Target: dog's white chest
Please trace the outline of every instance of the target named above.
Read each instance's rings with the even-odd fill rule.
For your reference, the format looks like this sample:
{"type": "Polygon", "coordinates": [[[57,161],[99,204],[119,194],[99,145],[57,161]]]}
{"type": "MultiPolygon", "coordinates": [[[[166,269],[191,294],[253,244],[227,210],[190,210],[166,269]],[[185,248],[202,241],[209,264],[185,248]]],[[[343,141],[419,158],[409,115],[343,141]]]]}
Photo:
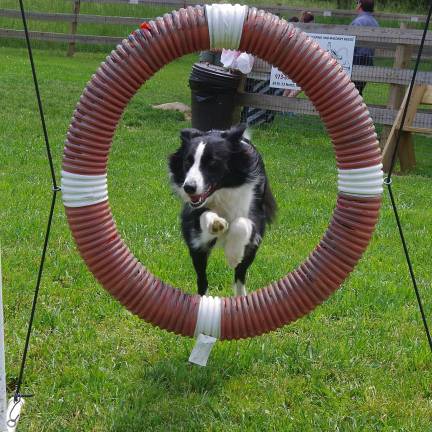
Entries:
{"type": "Polygon", "coordinates": [[[252,184],[246,184],[236,188],[227,188],[216,191],[211,197],[207,204],[207,207],[225,219],[230,222],[239,217],[248,217],[253,199],[255,184],[251,183],[252,184]]]}

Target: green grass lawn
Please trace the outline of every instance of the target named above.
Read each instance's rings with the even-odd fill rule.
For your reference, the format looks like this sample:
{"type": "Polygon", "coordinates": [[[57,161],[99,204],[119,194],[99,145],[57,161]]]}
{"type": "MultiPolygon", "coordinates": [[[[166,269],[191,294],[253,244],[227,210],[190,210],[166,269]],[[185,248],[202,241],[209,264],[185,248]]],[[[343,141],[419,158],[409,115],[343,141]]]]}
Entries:
{"type": "MultiPolygon", "coordinates": [[[[217,343],[206,368],[193,367],[186,362],[194,342],[159,330],[129,314],[97,284],[76,252],[60,200],[57,206],[28,361],[23,392],[36,394],[25,405],[19,431],[322,431],[429,431],[432,423],[431,355],[425,338],[389,202],[386,194],[381,218],[370,247],[350,278],[332,298],[305,318],[271,334],[245,341],[217,343]]],[[[136,256],[156,275],[189,292],[195,292],[194,272],[179,230],[179,203],[173,196],[167,183],[166,158],[178,145],[179,130],[190,125],[179,114],[155,112],[150,104],[174,101],[190,102],[187,79],[194,56],[188,56],[166,67],[139,91],[128,107],[117,132],[110,161],[109,177],[110,199],[120,232],[136,256]]],[[[2,47],[0,51],[0,239],[2,246],[8,380],[9,390],[13,390],[22,351],[51,196],[50,179],[26,50],[2,47]]],[[[279,207],[278,222],[270,229],[249,274],[249,290],[256,289],[294,269],[310,253],[327,227],[336,200],[336,169],[330,141],[320,125],[280,115],[273,124],[254,130],[254,142],[262,153],[279,207]]],[[[394,188],[428,318],[432,312],[431,278],[432,160],[431,139],[416,137],[417,168],[410,175],[394,177],[394,188]]],[[[57,174],[60,170],[63,142],[73,110],[87,81],[105,56],[100,53],[79,53],[73,58],[65,58],[62,51],[35,51],[35,58],[57,174]]],[[[215,253],[208,268],[212,295],[230,295],[232,275],[221,253],[215,253]]]]}

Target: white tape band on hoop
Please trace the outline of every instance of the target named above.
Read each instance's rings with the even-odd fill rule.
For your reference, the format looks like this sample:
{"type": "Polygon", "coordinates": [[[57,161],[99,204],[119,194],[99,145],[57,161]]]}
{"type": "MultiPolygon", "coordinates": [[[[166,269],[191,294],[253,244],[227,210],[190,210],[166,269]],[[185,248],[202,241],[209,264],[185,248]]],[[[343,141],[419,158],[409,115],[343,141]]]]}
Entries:
{"type": "Polygon", "coordinates": [[[195,337],[197,337],[200,333],[217,338],[220,338],[221,328],[221,298],[217,297],[207,296],[202,296],[200,302],[197,321],[195,331],[195,337]]]}
{"type": "Polygon", "coordinates": [[[102,175],[83,175],[71,173],[66,171],[62,171],[61,187],[63,202],[66,207],[82,207],[96,204],[108,200],[107,178],[106,174],[102,175]]]}
{"type": "Polygon", "coordinates": [[[347,193],[347,194],[367,197],[374,196],[380,196],[383,192],[383,173],[382,169],[383,165],[379,164],[371,167],[355,169],[338,169],[338,188],[339,192],[347,193]]]}
{"type": "Polygon", "coordinates": [[[213,4],[205,6],[210,38],[210,48],[238,49],[240,42],[245,18],[247,13],[248,7],[237,4],[236,5],[226,4],[213,4]]]}

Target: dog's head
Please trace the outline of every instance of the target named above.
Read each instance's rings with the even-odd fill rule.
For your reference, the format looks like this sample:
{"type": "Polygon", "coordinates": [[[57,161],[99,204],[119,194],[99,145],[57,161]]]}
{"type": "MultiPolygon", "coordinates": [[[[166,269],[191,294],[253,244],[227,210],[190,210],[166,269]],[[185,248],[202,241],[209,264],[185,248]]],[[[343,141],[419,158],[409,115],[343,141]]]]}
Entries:
{"type": "Polygon", "coordinates": [[[248,151],[250,147],[241,141],[246,125],[241,124],[224,131],[215,131],[203,132],[196,129],[185,129],[181,131],[181,146],[176,152],[169,156],[169,168],[171,181],[174,189],[183,200],[195,208],[203,207],[213,193],[222,188],[239,186],[247,180],[248,171],[250,167],[248,151]]]}

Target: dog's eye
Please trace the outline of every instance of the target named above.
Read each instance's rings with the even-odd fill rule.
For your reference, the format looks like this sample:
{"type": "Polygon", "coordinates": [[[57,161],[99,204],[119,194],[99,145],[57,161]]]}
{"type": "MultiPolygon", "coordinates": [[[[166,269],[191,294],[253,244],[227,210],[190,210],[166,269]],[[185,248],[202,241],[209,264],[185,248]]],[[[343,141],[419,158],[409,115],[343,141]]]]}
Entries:
{"type": "Polygon", "coordinates": [[[218,159],[212,159],[210,160],[209,160],[207,165],[211,170],[215,170],[222,166],[224,162],[218,159]]]}
{"type": "Polygon", "coordinates": [[[194,159],[193,156],[189,156],[184,162],[184,165],[185,169],[189,169],[193,164],[194,163],[194,159]]]}

